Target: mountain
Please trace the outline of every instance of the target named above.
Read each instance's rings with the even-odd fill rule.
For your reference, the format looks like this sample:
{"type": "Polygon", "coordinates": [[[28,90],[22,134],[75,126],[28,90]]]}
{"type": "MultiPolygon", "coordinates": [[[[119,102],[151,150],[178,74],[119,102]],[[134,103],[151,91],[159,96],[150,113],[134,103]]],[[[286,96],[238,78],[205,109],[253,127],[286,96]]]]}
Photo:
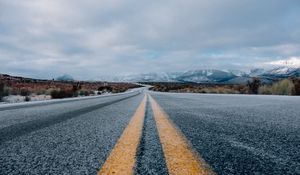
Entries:
{"type": "Polygon", "coordinates": [[[167,82],[171,81],[169,75],[165,73],[148,73],[146,74],[132,75],[124,77],[123,80],[124,81],[134,82],[138,81],[147,82],[167,82]]]}
{"type": "Polygon", "coordinates": [[[267,64],[272,65],[278,67],[283,67],[296,68],[300,68],[300,57],[291,57],[291,58],[284,60],[279,60],[270,62],[267,64]]]}
{"type": "Polygon", "coordinates": [[[183,72],[155,73],[148,73],[110,78],[115,81],[132,82],[178,82],[201,83],[210,83],[235,84],[244,84],[252,80],[253,77],[259,77],[263,83],[271,83],[278,80],[283,78],[294,77],[300,77],[300,57],[292,57],[285,60],[280,60],[268,62],[261,63],[263,67],[270,67],[268,68],[259,68],[251,69],[250,72],[246,72],[239,70],[231,69],[227,70],[209,69],[202,69],[190,70],[183,72]]]}
{"type": "Polygon", "coordinates": [[[246,72],[239,70],[231,69],[229,70],[222,70],[228,72],[229,72],[239,77],[249,76],[248,75],[246,72]]]}
{"type": "Polygon", "coordinates": [[[262,68],[253,69],[248,73],[242,71],[236,70],[227,70],[207,69],[191,70],[183,72],[165,73],[153,73],[133,75],[120,77],[117,81],[130,82],[178,82],[201,83],[211,83],[234,84],[245,84],[249,81],[251,81],[252,77],[259,77],[263,83],[271,83],[276,80],[281,78],[294,77],[300,77],[300,67],[295,67],[281,66],[279,67],[273,68],[269,70],[261,69],[262,68]]]}
{"type": "Polygon", "coordinates": [[[265,70],[261,68],[254,68],[256,69],[251,69],[249,74],[247,74],[251,77],[255,77],[261,75],[265,73],[265,70]]]}
{"type": "Polygon", "coordinates": [[[119,79],[119,81],[130,82],[182,82],[203,83],[214,83],[225,82],[233,78],[238,77],[238,75],[245,75],[240,71],[235,71],[234,73],[230,71],[219,70],[213,69],[206,69],[204,70],[192,70],[184,72],[159,73],[150,73],[124,76],[119,79]]]}
{"type": "Polygon", "coordinates": [[[267,71],[263,74],[261,75],[275,77],[280,77],[278,78],[282,77],[282,78],[294,76],[299,76],[300,74],[300,68],[294,67],[281,66],[276,68],[275,68],[268,71],[267,71]]]}
{"type": "Polygon", "coordinates": [[[65,74],[56,78],[57,81],[74,81],[74,79],[71,75],[65,74]]]}
{"type": "Polygon", "coordinates": [[[264,72],[262,75],[263,76],[275,77],[279,78],[294,77],[299,77],[300,73],[300,58],[298,57],[291,57],[290,59],[284,60],[280,60],[269,62],[269,64],[275,66],[275,68],[269,70],[264,72]]]}
{"type": "Polygon", "coordinates": [[[185,72],[176,78],[177,81],[184,82],[205,83],[204,82],[208,83],[223,82],[227,81],[236,77],[237,77],[236,75],[229,71],[225,71],[212,69],[208,69],[206,70],[194,70],[185,72]]]}

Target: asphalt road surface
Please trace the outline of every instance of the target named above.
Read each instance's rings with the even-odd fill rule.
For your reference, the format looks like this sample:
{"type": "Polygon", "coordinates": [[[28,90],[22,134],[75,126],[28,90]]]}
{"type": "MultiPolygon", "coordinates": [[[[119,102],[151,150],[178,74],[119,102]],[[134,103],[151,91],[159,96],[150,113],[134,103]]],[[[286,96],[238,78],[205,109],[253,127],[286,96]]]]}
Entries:
{"type": "Polygon", "coordinates": [[[175,124],[183,133],[190,142],[195,150],[201,155],[217,174],[267,174],[271,175],[294,174],[300,174],[300,97],[266,96],[234,95],[205,95],[183,94],[174,94],[156,93],[152,95],[167,113],[175,124]]]}
{"type": "Polygon", "coordinates": [[[139,89],[132,92],[104,97],[83,98],[73,99],[0,106],[0,174],[104,174],[238,174],[267,174],[272,175],[293,174],[300,174],[300,97],[235,95],[191,94],[159,93],[144,91],[139,89]]]}

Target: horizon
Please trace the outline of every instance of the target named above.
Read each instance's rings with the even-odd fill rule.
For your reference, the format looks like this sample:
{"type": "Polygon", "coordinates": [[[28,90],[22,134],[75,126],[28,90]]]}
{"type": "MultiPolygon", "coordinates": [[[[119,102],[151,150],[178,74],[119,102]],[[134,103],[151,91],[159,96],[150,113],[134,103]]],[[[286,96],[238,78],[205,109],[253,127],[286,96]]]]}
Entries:
{"type": "Polygon", "coordinates": [[[300,29],[300,2],[296,0],[280,1],[250,1],[228,0],[220,2],[216,0],[210,1],[206,0],[200,1],[192,0],[185,2],[177,1],[136,1],[124,2],[120,0],[109,1],[105,0],[101,1],[91,0],[83,2],[76,0],[72,1],[48,0],[43,1],[35,0],[24,1],[20,2],[16,0],[2,0],[0,4],[0,61],[5,64],[0,68],[0,73],[5,74],[37,78],[50,79],[67,74],[79,80],[90,80],[105,76],[116,76],[141,74],[154,72],[158,73],[169,72],[183,72],[188,70],[207,69],[248,71],[254,68],[269,68],[284,65],[292,61],[292,66],[300,66],[300,32],[296,29],[300,29]]]}

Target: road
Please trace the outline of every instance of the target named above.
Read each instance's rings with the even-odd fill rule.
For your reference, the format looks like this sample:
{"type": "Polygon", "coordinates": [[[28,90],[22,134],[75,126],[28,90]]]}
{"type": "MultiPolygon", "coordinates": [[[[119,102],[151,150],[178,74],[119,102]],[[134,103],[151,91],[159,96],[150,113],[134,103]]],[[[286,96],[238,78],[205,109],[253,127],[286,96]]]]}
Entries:
{"type": "Polygon", "coordinates": [[[0,174],[121,174],[242,174],[268,174],[272,175],[291,174],[300,174],[300,97],[238,95],[192,94],[160,93],[140,89],[129,93],[80,99],[56,100],[48,102],[38,102],[6,106],[0,105],[0,174]]]}

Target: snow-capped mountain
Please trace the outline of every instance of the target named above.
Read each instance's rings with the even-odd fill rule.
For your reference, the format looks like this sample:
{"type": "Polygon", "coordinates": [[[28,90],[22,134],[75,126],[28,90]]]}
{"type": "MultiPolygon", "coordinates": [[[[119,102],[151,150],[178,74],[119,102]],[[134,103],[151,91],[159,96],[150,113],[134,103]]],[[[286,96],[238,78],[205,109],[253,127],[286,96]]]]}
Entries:
{"type": "Polygon", "coordinates": [[[267,71],[262,74],[262,76],[266,76],[282,78],[289,77],[298,77],[300,74],[300,67],[296,68],[297,67],[293,67],[281,66],[282,67],[277,67],[267,71]]]}
{"type": "Polygon", "coordinates": [[[291,58],[284,60],[280,60],[268,62],[267,64],[272,65],[278,67],[283,67],[296,68],[300,68],[300,57],[291,57],[291,58]]]}
{"type": "Polygon", "coordinates": [[[119,77],[118,81],[129,82],[181,82],[204,83],[219,83],[240,84],[244,84],[248,82],[253,77],[261,77],[263,82],[269,82],[273,79],[291,77],[295,76],[296,77],[300,77],[300,68],[290,67],[278,67],[268,70],[258,68],[256,69],[252,69],[249,74],[242,71],[236,70],[227,70],[207,69],[191,70],[183,72],[165,73],[147,73],[127,76],[119,77]]]}
{"type": "Polygon", "coordinates": [[[298,57],[291,57],[290,59],[284,60],[279,60],[266,63],[273,66],[275,68],[269,69],[271,70],[266,71],[262,74],[263,76],[280,77],[284,77],[299,76],[300,74],[300,58],[298,57]]]}
{"type": "Polygon", "coordinates": [[[249,74],[247,74],[251,77],[255,77],[261,75],[265,73],[265,69],[259,68],[254,68],[256,69],[251,69],[249,74]]]}
{"type": "Polygon", "coordinates": [[[292,67],[280,66],[282,67],[278,67],[265,72],[264,74],[268,74],[283,75],[289,75],[296,71],[300,69],[300,68],[296,68],[292,67]]]}
{"type": "Polygon", "coordinates": [[[177,81],[184,82],[192,82],[199,83],[206,82],[210,83],[217,82],[222,82],[227,81],[238,76],[229,71],[225,71],[212,69],[206,69],[204,70],[194,70],[185,72],[176,78],[177,81]]]}
{"type": "Polygon", "coordinates": [[[244,84],[251,80],[253,76],[254,77],[260,77],[262,82],[270,83],[275,80],[282,78],[293,77],[300,77],[300,58],[292,58],[288,60],[282,60],[264,63],[261,64],[266,68],[256,68],[251,70],[247,73],[243,71],[239,70],[233,70],[203,69],[190,70],[183,72],[179,72],[157,73],[147,73],[132,75],[110,77],[110,79],[105,81],[133,82],[180,82],[203,83],[213,83],[244,84]],[[268,69],[265,67],[272,67],[268,69]]]}
{"type": "Polygon", "coordinates": [[[223,71],[232,73],[233,74],[239,77],[249,76],[248,75],[246,72],[239,70],[233,69],[229,69],[231,70],[223,70],[223,71]]]}
{"type": "Polygon", "coordinates": [[[165,73],[146,73],[148,74],[131,75],[122,77],[122,81],[131,82],[139,82],[137,81],[144,82],[166,82],[173,81],[171,80],[169,75],[165,73]]]}
{"type": "Polygon", "coordinates": [[[192,70],[184,72],[180,72],[160,73],[153,73],[141,74],[125,76],[121,77],[120,80],[126,82],[181,82],[206,83],[214,83],[223,82],[239,76],[235,74],[237,74],[241,75],[243,73],[237,71],[234,73],[230,71],[219,70],[211,69],[205,69],[203,70],[192,70]]]}

